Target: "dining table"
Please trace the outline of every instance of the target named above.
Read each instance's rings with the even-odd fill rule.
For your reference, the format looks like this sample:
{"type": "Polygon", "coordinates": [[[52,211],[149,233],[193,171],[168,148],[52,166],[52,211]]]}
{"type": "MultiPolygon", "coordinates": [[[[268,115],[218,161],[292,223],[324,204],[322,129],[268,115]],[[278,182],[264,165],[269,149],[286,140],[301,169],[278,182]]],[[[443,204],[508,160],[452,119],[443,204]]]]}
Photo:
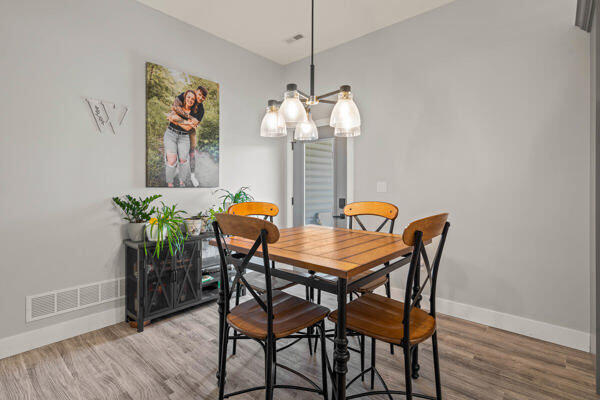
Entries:
{"type": "MultiPolygon", "coordinates": [[[[409,263],[412,247],[405,244],[401,235],[317,225],[307,225],[297,227],[280,229],[280,237],[278,241],[268,245],[268,256],[270,260],[310,272],[310,274],[298,274],[288,270],[277,268],[271,268],[271,275],[280,278],[326,292],[337,296],[338,321],[333,340],[333,365],[331,369],[334,399],[346,400],[346,377],[348,370],[347,365],[350,357],[346,327],[346,310],[347,294],[409,263]],[[318,272],[328,274],[335,279],[320,279],[314,274],[318,272]],[[372,270],[370,274],[363,273],[372,270]]],[[[228,237],[225,245],[230,251],[245,254],[251,249],[254,241],[239,237],[228,237]]],[[[260,272],[264,272],[264,265],[250,262],[245,267],[260,272]]],[[[219,299],[219,311],[221,319],[225,317],[224,297],[222,293],[219,299]]],[[[415,377],[418,373],[418,357],[416,351],[412,366],[415,377]]],[[[416,285],[412,288],[413,296],[419,293],[420,288],[416,285]]],[[[255,255],[262,257],[260,246],[255,255]]],[[[232,259],[234,263],[243,261],[232,259]]]]}

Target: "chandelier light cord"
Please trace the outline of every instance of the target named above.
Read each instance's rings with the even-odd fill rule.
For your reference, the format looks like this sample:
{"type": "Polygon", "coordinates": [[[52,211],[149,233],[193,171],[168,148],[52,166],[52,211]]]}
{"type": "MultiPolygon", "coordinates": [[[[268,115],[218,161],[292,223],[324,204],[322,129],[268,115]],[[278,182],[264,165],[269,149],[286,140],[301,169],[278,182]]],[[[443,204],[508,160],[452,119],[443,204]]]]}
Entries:
{"type": "Polygon", "coordinates": [[[311,0],[311,57],[310,74],[311,72],[310,81],[310,95],[312,99],[314,96],[314,75],[315,71],[314,60],[314,0],[311,0]]]}

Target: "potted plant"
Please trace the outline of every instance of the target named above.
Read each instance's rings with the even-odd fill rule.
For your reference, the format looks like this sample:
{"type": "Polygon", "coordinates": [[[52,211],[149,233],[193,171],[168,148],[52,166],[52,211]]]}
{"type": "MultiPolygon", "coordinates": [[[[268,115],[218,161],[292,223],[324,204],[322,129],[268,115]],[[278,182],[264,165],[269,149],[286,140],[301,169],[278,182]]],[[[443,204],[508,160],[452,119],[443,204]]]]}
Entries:
{"type": "MultiPolygon", "coordinates": [[[[181,251],[185,242],[186,236],[181,229],[184,224],[184,219],[181,215],[186,213],[182,210],[177,210],[177,205],[167,206],[162,202],[162,207],[156,211],[155,216],[149,220],[146,226],[146,235],[148,240],[156,242],[154,253],[155,257],[159,258],[161,252],[166,244],[169,250],[169,254],[172,256],[181,251]]],[[[144,247],[147,254],[146,242],[144,247]]]]}
{"type": "Polygon", "coordinates": [[[206,213],[207,214],[206,225],[207,231],[213,231],[212,222],[216,221],[216,215],[220,213],[224,213],[225,211],[223,207],[221,207],[213,206],[212,208],[207,210],[206,213]]]}
{"type": "Polygon", "coordinates": [[[122,218],[129,222],[127,229],[129,238],[134,241],[139,241],[143,240],[144,230],[145,225],[150,219],[152,215],[156,210],[155,207],[150,207],[151,203],[155,200],[161,197],[161,195],[154,195],[144,198],[141,197],[135,198],[130,195],[127,195],[121,198],[119,197],[113,197],[112,200],[120,208],[124,215],[122,218]]]}
{"type": "Polygon", "coordinates": [[[210,216],[209,211],[201,211],[201,212],[184,220],[185,222],[186,230],[189,235],[198,235],[201,233],[206,231],[207,222],[210,216]]]}
{"type": "Polygon", "coordinates": [[[225,189],[218,189],[215,193],[221,192],[223,194],[218,198],[222,200],[222,209],[226,211],[230,206],[234,204],[246,202],[254,200],[253,196],[249,193],[249,187],[244,186],[239,189],[235,192],[230,191],[225,189]]]}

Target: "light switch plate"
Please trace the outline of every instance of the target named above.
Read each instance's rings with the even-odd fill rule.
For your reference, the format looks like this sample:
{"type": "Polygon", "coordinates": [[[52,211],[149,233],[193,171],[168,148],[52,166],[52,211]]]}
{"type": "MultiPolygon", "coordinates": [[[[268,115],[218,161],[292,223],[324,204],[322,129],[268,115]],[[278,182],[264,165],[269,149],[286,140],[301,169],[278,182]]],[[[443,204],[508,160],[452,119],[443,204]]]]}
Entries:
{"type": "Polygon", "coordinates": [[[387,191],[387,182],[383,181],[378,181],[377,184],[377,193],[386,193],[387,191]]]}

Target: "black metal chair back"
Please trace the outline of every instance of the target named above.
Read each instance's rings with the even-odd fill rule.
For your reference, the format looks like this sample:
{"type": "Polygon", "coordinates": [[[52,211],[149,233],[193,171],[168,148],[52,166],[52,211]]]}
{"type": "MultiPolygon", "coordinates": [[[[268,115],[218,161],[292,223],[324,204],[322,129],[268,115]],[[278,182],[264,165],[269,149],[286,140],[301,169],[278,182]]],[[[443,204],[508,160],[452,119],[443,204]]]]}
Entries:
{"type": "Polygon", "coordinates": [[[403,321],[404,329],[404,337],[405,343],[409,343],[410,312],[415,307],[419,307],[424,288],[429,284],[430,286],[430,309],[429,314],[435,318],[436,314],[435,307],[437,275],[439,270],[440,262],[450,224],[447,220],[449,214],[445,213],[412,222],[403,232],[403,239],[406,244],[413,246],[410,264],[406,286],[403,321]],[[429,259],[424,243],[438,236],[441,236],[432,264],[429,259]],[[416,276],[420,281],[420,275],[419,270],[421,263],[421,258],[425,265],[427,273],[427,277],[422,283],[417,281],[416,276]],[[413,289],[418,288],[416,292],[413,289]]]}
{"type": "Polygon", "coordinates": [[[375,231],[378,232],[389,222],[389,233],[393,232],[395,220],[398,214],[398,208],[394,205],[389,203],[373,201],[367,201],[363,202],[356,202],[348,204],[344,208],[344,213],[349,219],[349,229],[353,229],[353,220],[356,220],[361,229],[366,231],[367,229],[364,224],[360,219],[359,216],[368,215],[376,216],[384,218],[383,222],[378,227],[375,231]]]}
{"type": "Polygon", "coordinates": [[[222,288],[225,300],[225,316],[231,312],[229,304],[233,293],[231,287],[236,287],[240,281],[244,284],[254,299],[268,316],[268,334],[272,336],[273,328],[273,314],[271,272],[269,267],[268,244],[277,242],[279,238],[279,230],[273,223],[257,218],[228,214],[217,214],[213,227],[221,262],[220,275],[222,288]],[[261,248],[264,270],[266,290],[264,294],[266,303],[248,283],[244,277],[243,272],[250,261],[260,247],[261,248]],[[235,263],[227,246],[225,236],[237,236],[255,241],[251,249],[244,257],[241,264],[235,263]],[[227,266],[233,264],[236,272],[232,284],[230,285],[227,266]]]}

